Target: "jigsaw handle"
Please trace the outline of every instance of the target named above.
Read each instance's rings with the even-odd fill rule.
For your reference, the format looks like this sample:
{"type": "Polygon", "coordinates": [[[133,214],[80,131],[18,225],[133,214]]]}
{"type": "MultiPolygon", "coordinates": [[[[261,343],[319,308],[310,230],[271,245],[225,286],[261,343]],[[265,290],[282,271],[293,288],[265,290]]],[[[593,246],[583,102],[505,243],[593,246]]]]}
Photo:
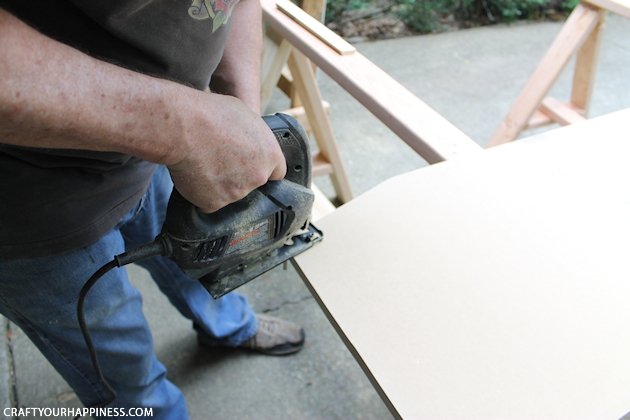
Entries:
{"type": "MultiPolygon", "coordinates": [[[[278,142],[285,157],[287,166],[287,171],[284,179],[296,183],[305,187],[310,188],[311,182],[311,168],[312,164],[308,137],[303,127],[292,117],[286,114],[276,113],[277,114],[264,116],[263,119],[272,131],[278,142]]],[[[189,202],[174,188],[170,200],[182,204],[189,202]]]]}
{"type": "MultiPolygon", "coordinates": [[[[245,214],[251,206],[255,206],[259,203],[261,194],[269,197],[269,192],[285,184],[285,190],[295,188],[305,188],[310,190],[311,178],[311,158],[309,142],[305,129],[292,117],[285,114],[278,113],[262,117],[264,122],[268,125],[276,138],[286,159],[287,171],[284,179],[280,181],[269,181],[264,185],[251,192],[245,197],[211,214],[204,213],[181,195],[177,189],[173,189],[169,200],[166,218],[161,232],[170,237],[175,237],[185,240],[199,240],[207,237],[207,228],[210,218],[215,222],[227,219],[232,214],[245,214]]],[[[167,242],[167,253],[170,246],[167,242]]],[[[300,195],[296,193],[296,197],[300,195]]]]}
{"type": "Polygon", "coordinates": [[[284,179],[290,181],[294,182],[305,187],[310,188],[311,180],[311,157],[308,137],[303,127],[292,117],[285,114],[277,113],[273,115],[264,116],[263,119],[274,134],[278,142],[285,157],[287,166],[287,172],[284,179]]]}

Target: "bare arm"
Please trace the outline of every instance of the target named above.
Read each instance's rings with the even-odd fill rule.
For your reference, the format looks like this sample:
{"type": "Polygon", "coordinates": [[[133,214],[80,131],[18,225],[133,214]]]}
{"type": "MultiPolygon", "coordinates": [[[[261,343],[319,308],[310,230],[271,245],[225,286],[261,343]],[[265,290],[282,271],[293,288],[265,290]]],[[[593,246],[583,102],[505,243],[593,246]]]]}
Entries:
{"type": "Polygon", "coordinates": [[[122,152],[168,166],[176,186],[185,197],[204,210],[213,211],[240,198],[269,179],[279,179],[284,175],[285,167],[284,159],[273,135],[261,119],[240,100],[224,95],[203,93],[179,84],[133,72],[95,59],[42,35],[0,8],[0,142],[15,145],[122,152]]]}
{"type": "Polygon", "coordinates": [[[260,113],[260,82],[261,54],[263,37],[262,20],[262,10],[259,0],[241,0],[235,7],[231,18],[232,30],[228,39],[222,60],[213,77],[211,87],[212,91],[237,97],[244,101],[254,112],[260,113]]]}

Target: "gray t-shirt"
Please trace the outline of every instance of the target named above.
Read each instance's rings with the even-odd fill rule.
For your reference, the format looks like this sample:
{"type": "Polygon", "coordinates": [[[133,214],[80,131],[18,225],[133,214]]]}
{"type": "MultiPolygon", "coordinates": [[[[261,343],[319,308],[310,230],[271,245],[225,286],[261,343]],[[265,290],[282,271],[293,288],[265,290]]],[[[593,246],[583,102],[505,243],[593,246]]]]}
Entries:
{"type": "MultiPolygon", "coordinates": [[[[0,258],[36,257],[59,253],[91,244],[117,224],[120,218],[135,205],[146,189],[156,165],[119,153],[29,148],[4,145],[0,137],[0,258]]],[[[1,6],[44,34],[95,57],[136,71],[171,80],[202,90],[207,88],[222,56],[229,29],[230,14],[237,0],[0,0],[1,6]]],[[[56,75],[50,74],[51,81],[56,75]]]]}

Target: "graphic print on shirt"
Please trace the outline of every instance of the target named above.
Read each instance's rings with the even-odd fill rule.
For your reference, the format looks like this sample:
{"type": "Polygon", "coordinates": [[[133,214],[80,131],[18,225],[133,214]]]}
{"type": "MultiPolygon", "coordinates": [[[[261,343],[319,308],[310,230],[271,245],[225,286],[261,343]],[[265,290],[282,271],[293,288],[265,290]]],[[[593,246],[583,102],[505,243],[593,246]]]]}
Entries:
{"type": "Polygon", "coordinates": [[[193,0],[191,5],[188,10],[188,14],[193,18],[197,20],[201,20],[212,19],[212,32],[214,32],[227,23],[231,15],[234,6],[238,0],[193,0]]]}

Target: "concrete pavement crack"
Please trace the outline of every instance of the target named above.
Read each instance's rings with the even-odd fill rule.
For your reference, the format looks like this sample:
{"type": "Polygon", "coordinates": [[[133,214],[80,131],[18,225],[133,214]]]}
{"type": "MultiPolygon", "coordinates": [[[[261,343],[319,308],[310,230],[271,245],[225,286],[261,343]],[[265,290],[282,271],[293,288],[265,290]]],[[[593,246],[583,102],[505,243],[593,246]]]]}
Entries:
{"type": "Polygon", "coordinates": [[[619,40],[614,40],[612,43],[617,47],[624,51],[625,53],[630,52],[630,48],[628,48],[624,43],[617,41],[619,40]]]}
{"type": "MultiPolygon", "coordinates": [[[[11,408],[17,408],[19,403],[17,389],[14,355],[12,342],[13,338],[13,333],[10,321],[5,318],[0,316],[0,320],[2,321],[2,334],[4,334],[4,342],[2,343],[4,348],[0,349],[0,358],[4,366],[0,370],[6,372],[1,377],[2,383],[0,389],[3,393],[0,398],[10,405],[11,408]]],[[[17,419],[15,416],[13,419],[17,419]]]]}
{"type": "Polygon", "coordinates": [[[299,304],[306,301],[313,298],[312,297],[309,293],[309,295],[298,298],[299,299],[281,301],[281,302],[272,307],[266,308],[261,311],[263,313],[268,313],[276,311],[287,305],[292,305],[299,304]]]}

